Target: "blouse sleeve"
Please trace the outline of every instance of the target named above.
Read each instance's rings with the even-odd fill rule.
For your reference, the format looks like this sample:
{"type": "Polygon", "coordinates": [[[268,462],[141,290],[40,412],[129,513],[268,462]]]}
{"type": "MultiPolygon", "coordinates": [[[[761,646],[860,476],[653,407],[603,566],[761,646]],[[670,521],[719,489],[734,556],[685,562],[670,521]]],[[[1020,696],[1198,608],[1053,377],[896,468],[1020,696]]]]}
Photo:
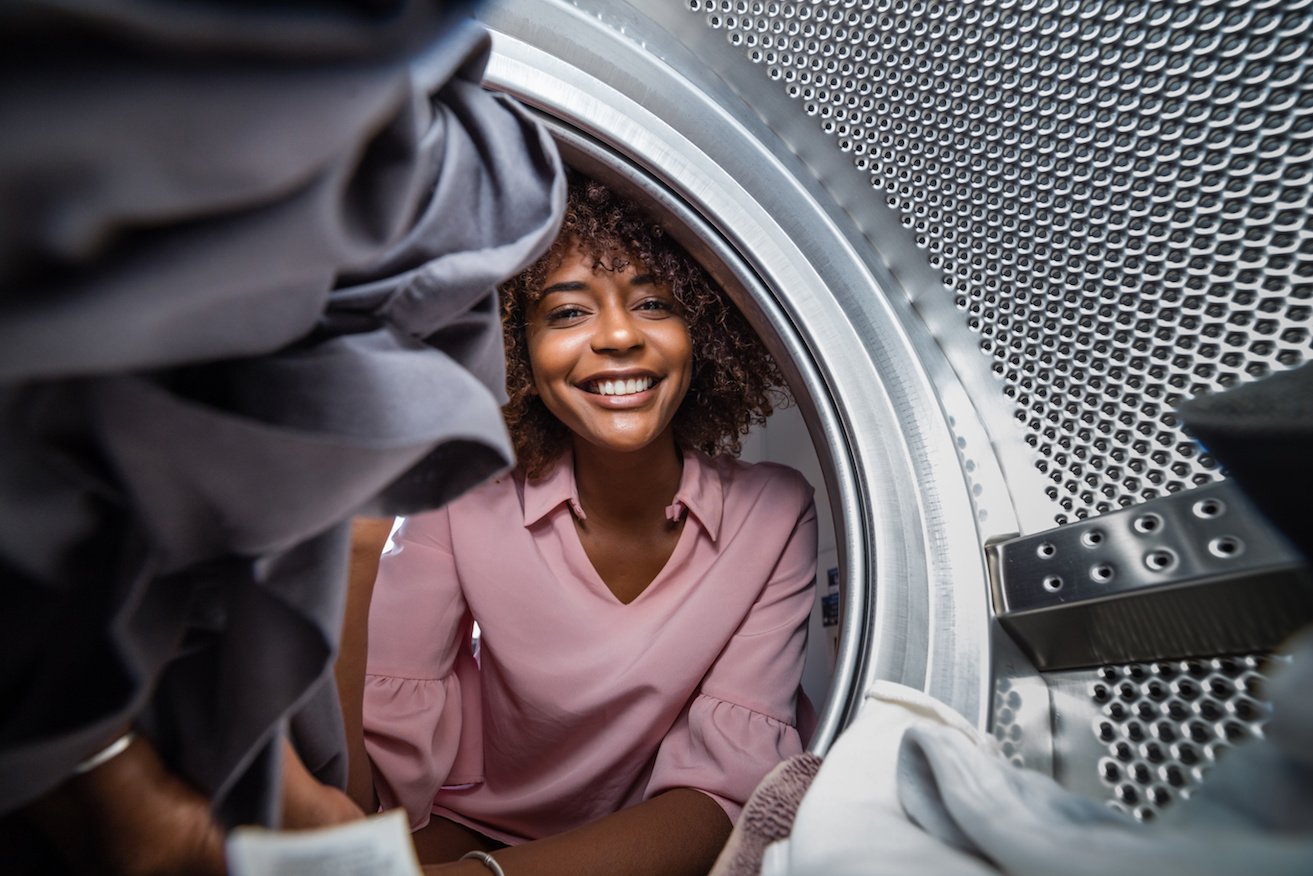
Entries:
{"type": "Polygon", "coordinates": [[[470,647],[472,620],[461,591],[451,551],[448,511],[443,509],[405,519],[381,559],[370,608],[368,649],[363,708],[364,736],[382,808],[404,807],[413,831],[428,824],[434,797],[441,786],[481,781],[482,759],[477,673],[470,647]]]}
{"type": "Polygon", "coordinates": [[[700,790],[715,799],[734,822],[754,788],[777,763],[802,752],[796,714],[806,647],[807,628],[813,602],[817,539],[815,506],[806,482],[800,514],[767,583],[750,612],[705,677],[699,689],[659,747],[645,797],[649,798],[669,789],[684,787],[700,790]]]}

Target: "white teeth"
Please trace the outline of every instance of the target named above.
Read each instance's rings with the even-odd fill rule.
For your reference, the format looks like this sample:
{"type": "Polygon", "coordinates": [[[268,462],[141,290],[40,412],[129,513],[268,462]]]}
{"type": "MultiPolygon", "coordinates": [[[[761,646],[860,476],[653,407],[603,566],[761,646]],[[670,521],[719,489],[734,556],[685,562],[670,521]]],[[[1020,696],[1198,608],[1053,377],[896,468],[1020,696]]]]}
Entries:
{"type": "Polygon", "coordinates": [[[654,383],[654,379],[650,377],[644,377],[625,380],[605,380],[595,383],[597,393],[604,395],[615,395],[620,396],[634,394],[648,390],[654,383]]]}

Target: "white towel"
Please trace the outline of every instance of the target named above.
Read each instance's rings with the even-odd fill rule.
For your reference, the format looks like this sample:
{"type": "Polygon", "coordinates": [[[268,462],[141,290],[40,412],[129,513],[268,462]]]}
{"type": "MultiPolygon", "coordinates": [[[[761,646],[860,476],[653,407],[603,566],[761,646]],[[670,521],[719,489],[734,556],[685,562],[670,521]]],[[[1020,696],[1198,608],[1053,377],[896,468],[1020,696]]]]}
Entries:
{"type": "Polygon", "coordinates": [[[833,745],[799,808],[790,837],[768,847],[763,857],[761,876],[822,873],[837,876],[853,874],[930,872],[921,867],[924,860],[935,860],[938,866],[933,872],[971,876],[994,872],[976,859],[953,850],[909,823],[898,800],[896,779],[899,745],[907,728],[932,725],[960,738],[965,745],[993,751],[993,740],[978,732],[966,719],[942,703],[917,690],[885,681],[876,681],[867,692],[863,709],[833,745]]]}

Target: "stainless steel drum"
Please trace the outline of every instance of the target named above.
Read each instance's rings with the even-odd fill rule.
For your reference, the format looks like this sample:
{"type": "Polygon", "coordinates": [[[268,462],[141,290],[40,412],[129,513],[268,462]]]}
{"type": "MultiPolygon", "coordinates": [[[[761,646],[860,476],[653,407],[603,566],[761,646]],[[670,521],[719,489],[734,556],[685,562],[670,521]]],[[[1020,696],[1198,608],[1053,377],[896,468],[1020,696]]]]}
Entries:
{"type": "MultiPolygon", "coordinates": [[[[1099,2],[1095,0],[778,0],[493,0],[478,13],[495,36],[489,83],[516,95],[548,119],[570,161],[648,200],[735,295],[786,368],[824,467],[842,561],[843,621],[839,658],[813,749],[823,752],[860,705],[861,692],[876,677],[919,687],[993,730],[1011,756],[1147,817],[1200,780],[1216,750],[1260,729],[1262,652],[1217,659],[1205,636],[1190,655],[1116,662],[1105,649],[1061,662],[1015,644],[998,619],[1024,640],[1028,628],[1003,589],[1031,573],[985,546],[998,541],[1041,551],[1085,538],[1091,523],[1172,514],[1144,509],[1220,479],[1217,465],[1181,432],[1172,410],[1181,399],[1301,364],[1313,348],[1313,213],[1313,78],[1308,71],[1313,20],[1309,2],[1099,2]]],[[[1091,624],[1087,614],[1043,615],[1040,630],[1091,624]]],[[[1184,568],[1152,568],[1118,579],[1126,588],[1184,568]]],[[[1034,573],[1038,611],[1058,575],[1034,573]]],[[[1088,565],[1097,584],[1114,562],[1088,565]]]]}

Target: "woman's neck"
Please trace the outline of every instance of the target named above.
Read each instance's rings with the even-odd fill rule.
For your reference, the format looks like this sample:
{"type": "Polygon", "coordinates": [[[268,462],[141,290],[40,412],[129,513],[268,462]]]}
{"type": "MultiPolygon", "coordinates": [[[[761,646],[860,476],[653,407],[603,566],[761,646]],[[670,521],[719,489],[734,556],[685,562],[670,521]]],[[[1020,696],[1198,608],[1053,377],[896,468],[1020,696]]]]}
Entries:
{"type": "Polygon", "coordinates": [[[665,519],[665,510],[672,500],[682,478],[683,458],[674,441],[673,434],[667,430],[657,441],[638,451],[616,452],[596,447],[576,437],[574,441],[574,472],[580,502],[587,516],[614,523],[639,524],[647,520],[665,519]]]}

